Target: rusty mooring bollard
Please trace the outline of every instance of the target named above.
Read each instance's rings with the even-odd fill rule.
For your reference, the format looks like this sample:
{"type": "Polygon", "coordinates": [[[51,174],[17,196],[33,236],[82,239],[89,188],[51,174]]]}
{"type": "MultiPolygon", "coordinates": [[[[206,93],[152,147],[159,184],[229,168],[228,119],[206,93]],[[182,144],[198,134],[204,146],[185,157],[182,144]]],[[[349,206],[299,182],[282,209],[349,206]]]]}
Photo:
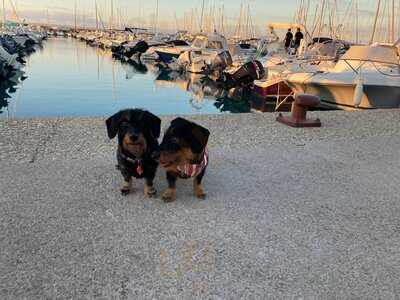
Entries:
{"type": "Polygon", "coordinates": [[[314,119],[307,119],[306,116],[308,108],[318,106],[320,103],[320,98],[316,96],[305,94],[299,94],[295,96],[295,99],[292,105],[291,111],[292,115],[285,117],[280,113],[276,120],[281,123],[285,124],[292,127],[321,127],[321,121],[318,119],[312,120],[314,119]]]}

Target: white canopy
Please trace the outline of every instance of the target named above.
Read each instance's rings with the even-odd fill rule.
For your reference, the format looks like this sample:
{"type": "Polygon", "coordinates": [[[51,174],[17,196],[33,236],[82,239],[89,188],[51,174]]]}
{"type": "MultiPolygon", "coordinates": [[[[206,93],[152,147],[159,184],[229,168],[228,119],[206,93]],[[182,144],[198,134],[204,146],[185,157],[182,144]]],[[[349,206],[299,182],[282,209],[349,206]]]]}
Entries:
{"type": "Polygon", "coordinates": [[[226,38],[222,35],[217,33],[209,34],[203,33],[201,33],[196,35],[194,40],[192,44],[192,47],[197,48],[207,48],[224,49],[228,49],[228,44],[226,38]]]}
{"type": "Polygon", "coordinates": [[[342,57],[343,60],[371,61],[374,62],[392,64],[399,64],[398,52],[396,47],[392,46],[374,45],[372,46],[352,46],[342,57]]]}
{"type": "Polygon", "coordinates": [[[274,23],[267,23],[267,27],[269,28],[278,29],[284,29],[286,30],[290,28],[292,29],[295,28],[301,28],[299,29],[304,30],[304,26],[300,24],[292,23],[276,23],[272,22],[274,23]]]}

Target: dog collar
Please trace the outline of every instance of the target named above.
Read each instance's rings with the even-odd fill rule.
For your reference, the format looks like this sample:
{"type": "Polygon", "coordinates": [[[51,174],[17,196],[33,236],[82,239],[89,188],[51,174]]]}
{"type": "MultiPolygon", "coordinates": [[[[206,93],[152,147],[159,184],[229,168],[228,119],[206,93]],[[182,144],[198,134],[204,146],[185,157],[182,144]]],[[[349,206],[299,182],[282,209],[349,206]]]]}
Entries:
{"type": "Polygon", "coordinates": [[[142,175],[144,171],[143,168],[143,166],[142,159],[133,159],[127,156],[120,151],[120,154],[122,158],[136,166],[135,171],[140,175],[142,175]]]}
{"type": "Polygon", "coordinates": [[[197,176],[207,167],[209,160],[209,155],[208,150],[209,149],[205,148],[203,155],[202,161],[198,164],[190,164],[188,163],[177,166],[177,170],[178,170],[180,176],[184,178],[192,178],[197,176]]]}

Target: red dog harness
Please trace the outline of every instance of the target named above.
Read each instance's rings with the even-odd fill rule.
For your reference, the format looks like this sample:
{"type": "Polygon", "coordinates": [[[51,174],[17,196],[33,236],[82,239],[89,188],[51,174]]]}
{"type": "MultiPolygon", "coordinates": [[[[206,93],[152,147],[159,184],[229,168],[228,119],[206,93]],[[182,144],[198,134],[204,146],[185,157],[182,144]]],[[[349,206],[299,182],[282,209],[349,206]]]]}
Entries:
{"type": "Polygon", "coordinates": [[[190,163],[179,165],[177,168],[178,171],[180,176],[184,178],[192,178],[197,176],[207,167],[209,160],[208,148],[205,148],[203,156],[203,158],[200,164],[188,164],[190,163]]]}

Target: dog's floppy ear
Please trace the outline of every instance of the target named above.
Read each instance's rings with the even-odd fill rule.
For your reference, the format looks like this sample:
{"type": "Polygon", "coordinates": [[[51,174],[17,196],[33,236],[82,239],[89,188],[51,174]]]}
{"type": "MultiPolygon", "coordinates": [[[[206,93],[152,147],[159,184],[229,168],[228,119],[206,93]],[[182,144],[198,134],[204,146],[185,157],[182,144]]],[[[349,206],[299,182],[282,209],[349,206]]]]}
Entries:
{"type": "Polygon", "coordinates": [[[121,111],[112,116],[106,120],[107,131],[108,135],[109,138],[112,139],[117,135],[122,118],[123,114],[123,112],[121,111]]]}
{"type": "Polygon", "coordinates": [[[161,119],[159,118],[155,115],[147,111],[144,111],[141,122],[142,120],[150,130],[154,138],[157,139],[160,137],[161,125],[161,119]]]}
{"type": "Polygon", "coordinates": [[[198,154],[202,153],[207,145],[210,133],[207,129],[197,124],[193,123],[192,131],[191,132],[194,138],[189,143],[192,149],[193,153],[198,154]]]}
{"type": "Polygon", "coordinates": [[[174,133],[183,138],[187,142],[191,149],[194,154],[199,154],[203,152],[207,144],[210,133],[207,129],[197,124],[182,118],[175,118],[171,123],[171,127],[174,133]]]}
{"type": "Polygon", "coordinates": [[[178,117],[179,118],[175,118],[172,122],[171,120],[171,124],[170,127],[173,128],[185,127],[186,125],[186,127],[191,125],[193,123],[185,119],[178,117]]]}

